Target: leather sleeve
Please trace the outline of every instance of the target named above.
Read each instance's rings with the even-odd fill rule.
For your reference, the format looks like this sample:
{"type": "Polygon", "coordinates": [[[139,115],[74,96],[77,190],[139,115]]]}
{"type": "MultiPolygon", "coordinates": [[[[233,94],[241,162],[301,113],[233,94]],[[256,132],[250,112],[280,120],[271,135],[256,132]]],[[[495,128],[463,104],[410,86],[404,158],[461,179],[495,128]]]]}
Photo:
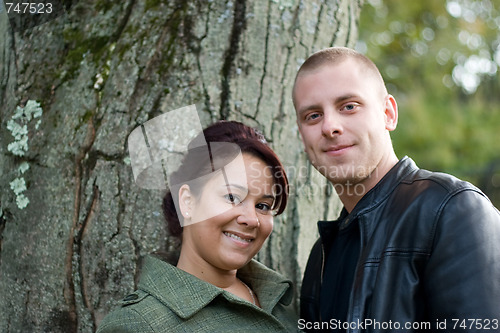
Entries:
{"type": "Polygon", "coordinates": [[[490,322],[490,331],[498,331],[500,318],[500,213],[480,191],[468,189],[451,195],[442,205],[438,206],[435,237],[433,241],[433,250],[427,265],[424,281],[424,285],[427,302],[426,307],[430,318],[442,322],[446,320],[447,327],[446,331],[462,331],[467,332],[482,331],[481,326],[490,322]],[[467,328],[454,326],[465,321],[467,328]],[[497,329],[493,329],[495,320],[497,329]]]}

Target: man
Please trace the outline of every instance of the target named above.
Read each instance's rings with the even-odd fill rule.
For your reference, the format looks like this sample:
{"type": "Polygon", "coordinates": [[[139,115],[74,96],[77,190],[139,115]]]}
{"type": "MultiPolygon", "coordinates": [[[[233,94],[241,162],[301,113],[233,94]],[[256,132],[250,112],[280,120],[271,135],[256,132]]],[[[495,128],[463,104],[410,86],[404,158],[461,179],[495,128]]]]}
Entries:
{"type": "Polygon", "coordinates": [[[299,131],[309,158],[314,167],[332,183],[344,206],[338,221],[318,221],[320,237],[312,249],[305,273],[301,293],[301,318],[299,328],[309,331],[317,329],[354,332],[391,331],[410,332],[420,330],[467,332],[485,330],[500,331],[500,214],[483,193],[472,185],[448,175],[419,169],[408,156],[398,160],[394,151],[389,133],[396,128],[398,117],[397,102],[387,91],[381,75],[373,62],[351,49],[336,47],[316,52],[298,70],[293,90],[293,97],[299,131]]]}

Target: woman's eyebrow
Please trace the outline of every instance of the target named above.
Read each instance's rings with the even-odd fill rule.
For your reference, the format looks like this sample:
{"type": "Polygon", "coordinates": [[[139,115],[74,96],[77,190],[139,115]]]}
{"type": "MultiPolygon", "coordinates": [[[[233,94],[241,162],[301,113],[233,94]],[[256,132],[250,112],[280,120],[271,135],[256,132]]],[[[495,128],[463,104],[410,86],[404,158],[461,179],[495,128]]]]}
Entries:
{"type": "Polygon", "coordinates": [[[230,187],[235,187],[244,191],[248,191],[248,188],[244,186],[237,184],[231,184],[225,183],[227,184],[222,185],[229,188],[230,187]]]}
{"type": "Polygon", "coordinates": [[[277,198],[273,195],[269,194],[265,194],[261,196],[261,198],[268,199],[272,199],[273,201],[277,198]]]}
{"type": "MultiPolygon", "coordinates": [[[[237,184],[226,184],[222,186],[224,186],[228,188],[231,187],[235,187],[244,191],[249,191],[247,190],[249,189],[244,186],[237,184]]],[[[276,198],[276,196],[272,194],[264,194],[260,196],[262,197],[260,198],[269,199],[275,200],[276,198]]]]}

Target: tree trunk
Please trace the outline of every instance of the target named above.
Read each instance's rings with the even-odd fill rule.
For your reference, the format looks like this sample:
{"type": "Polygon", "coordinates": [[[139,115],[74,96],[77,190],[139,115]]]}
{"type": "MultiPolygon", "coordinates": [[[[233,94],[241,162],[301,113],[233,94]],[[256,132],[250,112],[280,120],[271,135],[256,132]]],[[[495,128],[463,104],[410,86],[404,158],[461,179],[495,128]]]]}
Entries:
{"type": "Polygon", "coordinates": [[[285,213],[275,220],[274,232],[258,256],[259,260],[294,280],[297,292],[310,248],[317,236],[316,220],[336,215],[340,204],[331,187],[307,162],[298,133],[291,98],[291,88],[297,68],[312,51],[333,45],[354,46],[362,0],[176,1],[98,1],[82,0],[67,4],[62,14],[34,27],[7,19],[5,8],[0,14],[0,288],[0,332],[91,332],[119,299],[135,288],[142,256],[154,251],[176,253],[179,244],[167,234],[161,211],[161,191],[141,189],[134,184],[127,148],[127,137],[134,128],[160,114],[195,103],[203,126],[220,119],[238,120],[261,129],[287,168],[291,184],[291,200],[285,213]]]}

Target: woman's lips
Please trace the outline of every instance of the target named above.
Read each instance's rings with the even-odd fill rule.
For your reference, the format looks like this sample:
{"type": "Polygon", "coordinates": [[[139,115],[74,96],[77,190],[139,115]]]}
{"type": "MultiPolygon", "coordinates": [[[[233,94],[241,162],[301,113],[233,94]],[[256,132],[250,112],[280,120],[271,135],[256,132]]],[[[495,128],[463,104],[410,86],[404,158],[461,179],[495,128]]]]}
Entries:
{"type": "Polygon", "coordinates": [[[244,247],[248,246],[252,243],[255,238],[254,236],[239,233],[230,231],[224,231],[223,234],[236,244],[242,247],[244,247]]]}

